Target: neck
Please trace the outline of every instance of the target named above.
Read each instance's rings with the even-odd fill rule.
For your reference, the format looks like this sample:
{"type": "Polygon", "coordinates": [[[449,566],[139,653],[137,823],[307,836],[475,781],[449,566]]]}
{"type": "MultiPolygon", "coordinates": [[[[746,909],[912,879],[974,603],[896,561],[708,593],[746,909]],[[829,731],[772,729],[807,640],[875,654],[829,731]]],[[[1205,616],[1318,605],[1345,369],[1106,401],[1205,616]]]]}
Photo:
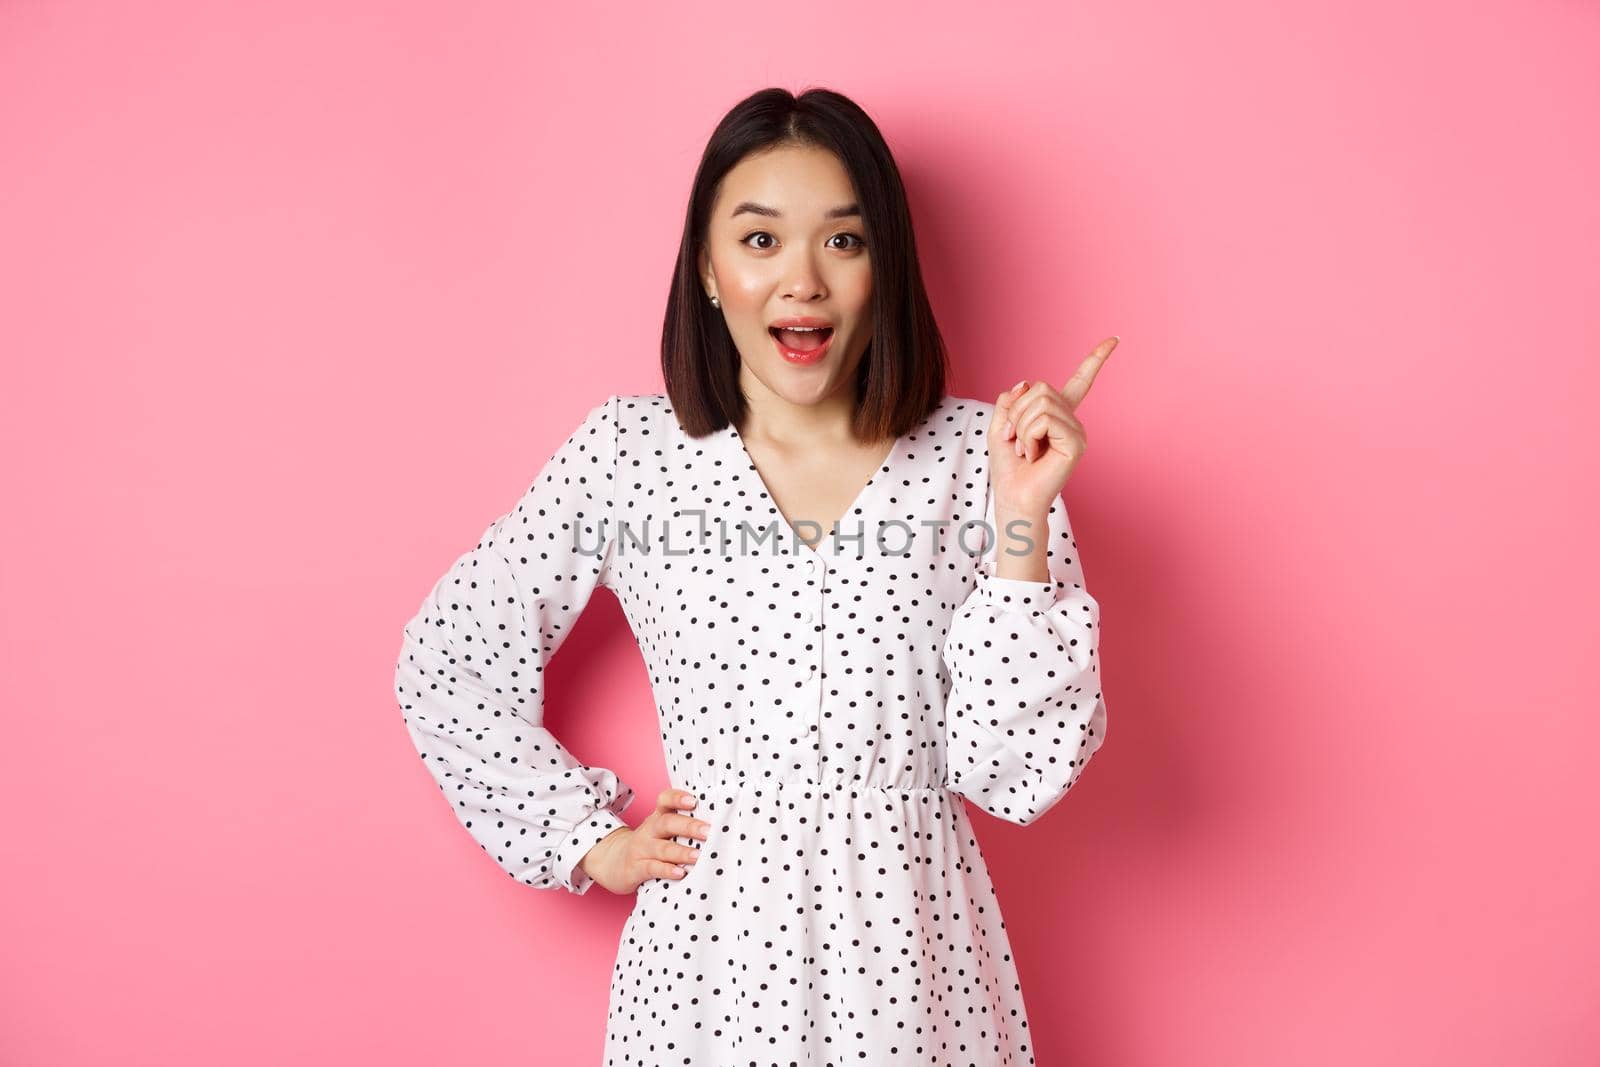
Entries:
{"type": "Polygon", "coordinates": [[[774,393],[747,371],[742,371],[740,377],[741,388],[747,399],[745,420],[738,430],[746,440],[763,440],[783,447],[832,442],[843,444],[855,444],[852,426],[855,401],[853,384],[813,403],[794,403],[774,393]]]}

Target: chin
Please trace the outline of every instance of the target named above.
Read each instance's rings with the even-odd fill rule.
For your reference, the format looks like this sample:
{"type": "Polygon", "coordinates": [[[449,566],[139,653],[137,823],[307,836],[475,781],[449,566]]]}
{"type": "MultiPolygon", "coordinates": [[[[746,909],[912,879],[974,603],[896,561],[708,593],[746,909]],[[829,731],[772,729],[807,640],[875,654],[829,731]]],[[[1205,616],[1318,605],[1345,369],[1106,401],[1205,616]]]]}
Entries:
{"type": "Polygon", "coordinates": [[[770,361],[759,366],[747,365],[751,373],[768,392],[790,404],[804,406],[819,403],[833,394],[841,382],[829,369],[790,366],[779,361],[770,361]]]}
{"type": "Polygon", "coordinates": [[[803,406],[818,403],[830,397],[851,381],[860,357],[851,360],[841,348],[832,348],[815,364],[792,363],[777,352],[768,335],[764,334],[762,340],[763,349],[758,358],[752,359],[740,352],[747,372],[772,394],[791,404],[803,406]]]}

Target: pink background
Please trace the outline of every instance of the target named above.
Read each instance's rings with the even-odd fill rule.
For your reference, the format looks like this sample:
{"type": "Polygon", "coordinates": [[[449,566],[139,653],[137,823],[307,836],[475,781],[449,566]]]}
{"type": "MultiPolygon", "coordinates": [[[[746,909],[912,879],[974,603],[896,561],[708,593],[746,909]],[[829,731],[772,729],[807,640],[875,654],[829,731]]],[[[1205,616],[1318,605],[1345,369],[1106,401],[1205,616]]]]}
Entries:
{"type": "MultiPolygon", "coordinates": [[[[600,1057],[610,966],[631,898],[534,892],[511,881],[470,841],[421,769],[390,691],[401,628],[437,575],[513,500],[587,407],[611,392],[656,392],[662,306],[694,162],[720,114],[757,87],[827,85],[857,98],[885,129],[912,195],[925,273],[957,367],[952,392],[989,398],[1024,374],[1063,380],[1097,339],[1124,338],[1081,412],[1093,446],[1066,491],[1091,586],[1105,607],[1108,743],[1069,803],[1026,830],[972,811],[1002,894],[1043,1065],[1593,1064],[1600,1052],[1596,845],[1596,410],[1600,15],[1591,3],[940,5],[709,5],[13,3],[0,5],[0,350],[4,350],[6,838],[0,1061],[8,1064],[595,1063],[600,1057]]],[[[551,723],[583,758],[615,768],[648,799],[667,784],[644,667],[615,599],[602,593],[556,664],[551,723]]]]}

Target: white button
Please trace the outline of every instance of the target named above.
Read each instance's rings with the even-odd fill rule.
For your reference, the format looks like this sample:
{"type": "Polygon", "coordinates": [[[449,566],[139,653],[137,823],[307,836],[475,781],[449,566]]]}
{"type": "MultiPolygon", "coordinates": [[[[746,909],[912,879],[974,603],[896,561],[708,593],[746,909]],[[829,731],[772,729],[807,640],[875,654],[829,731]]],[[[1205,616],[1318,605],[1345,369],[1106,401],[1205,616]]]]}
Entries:
{"type": "Polygon", "coordinates": [[[803,621],[810,625],[814,620],[814,616],[811,610],[807,609],[802,614],[803,621]]]}
{"type": "Polygon", "coordinates": [[[814,557],[809,557],[807,560],[807,569],[813,575],[817,573],[820,568],[820,562],[814,557]]]}

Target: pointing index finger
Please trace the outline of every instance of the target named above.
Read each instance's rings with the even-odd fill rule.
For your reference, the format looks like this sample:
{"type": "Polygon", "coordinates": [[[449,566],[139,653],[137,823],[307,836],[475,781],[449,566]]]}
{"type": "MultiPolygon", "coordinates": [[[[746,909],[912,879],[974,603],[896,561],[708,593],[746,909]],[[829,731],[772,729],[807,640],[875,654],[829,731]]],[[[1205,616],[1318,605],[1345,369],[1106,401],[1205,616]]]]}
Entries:
{"type": "Polygon", "coordinates": [[[1062,387],[1063,396],[1070,408],[1075,409],[1087,394],[1099,370],[1121,339],[1115,335],[1101,342],[1080,364],[1075,373],[1062,387]]]}

